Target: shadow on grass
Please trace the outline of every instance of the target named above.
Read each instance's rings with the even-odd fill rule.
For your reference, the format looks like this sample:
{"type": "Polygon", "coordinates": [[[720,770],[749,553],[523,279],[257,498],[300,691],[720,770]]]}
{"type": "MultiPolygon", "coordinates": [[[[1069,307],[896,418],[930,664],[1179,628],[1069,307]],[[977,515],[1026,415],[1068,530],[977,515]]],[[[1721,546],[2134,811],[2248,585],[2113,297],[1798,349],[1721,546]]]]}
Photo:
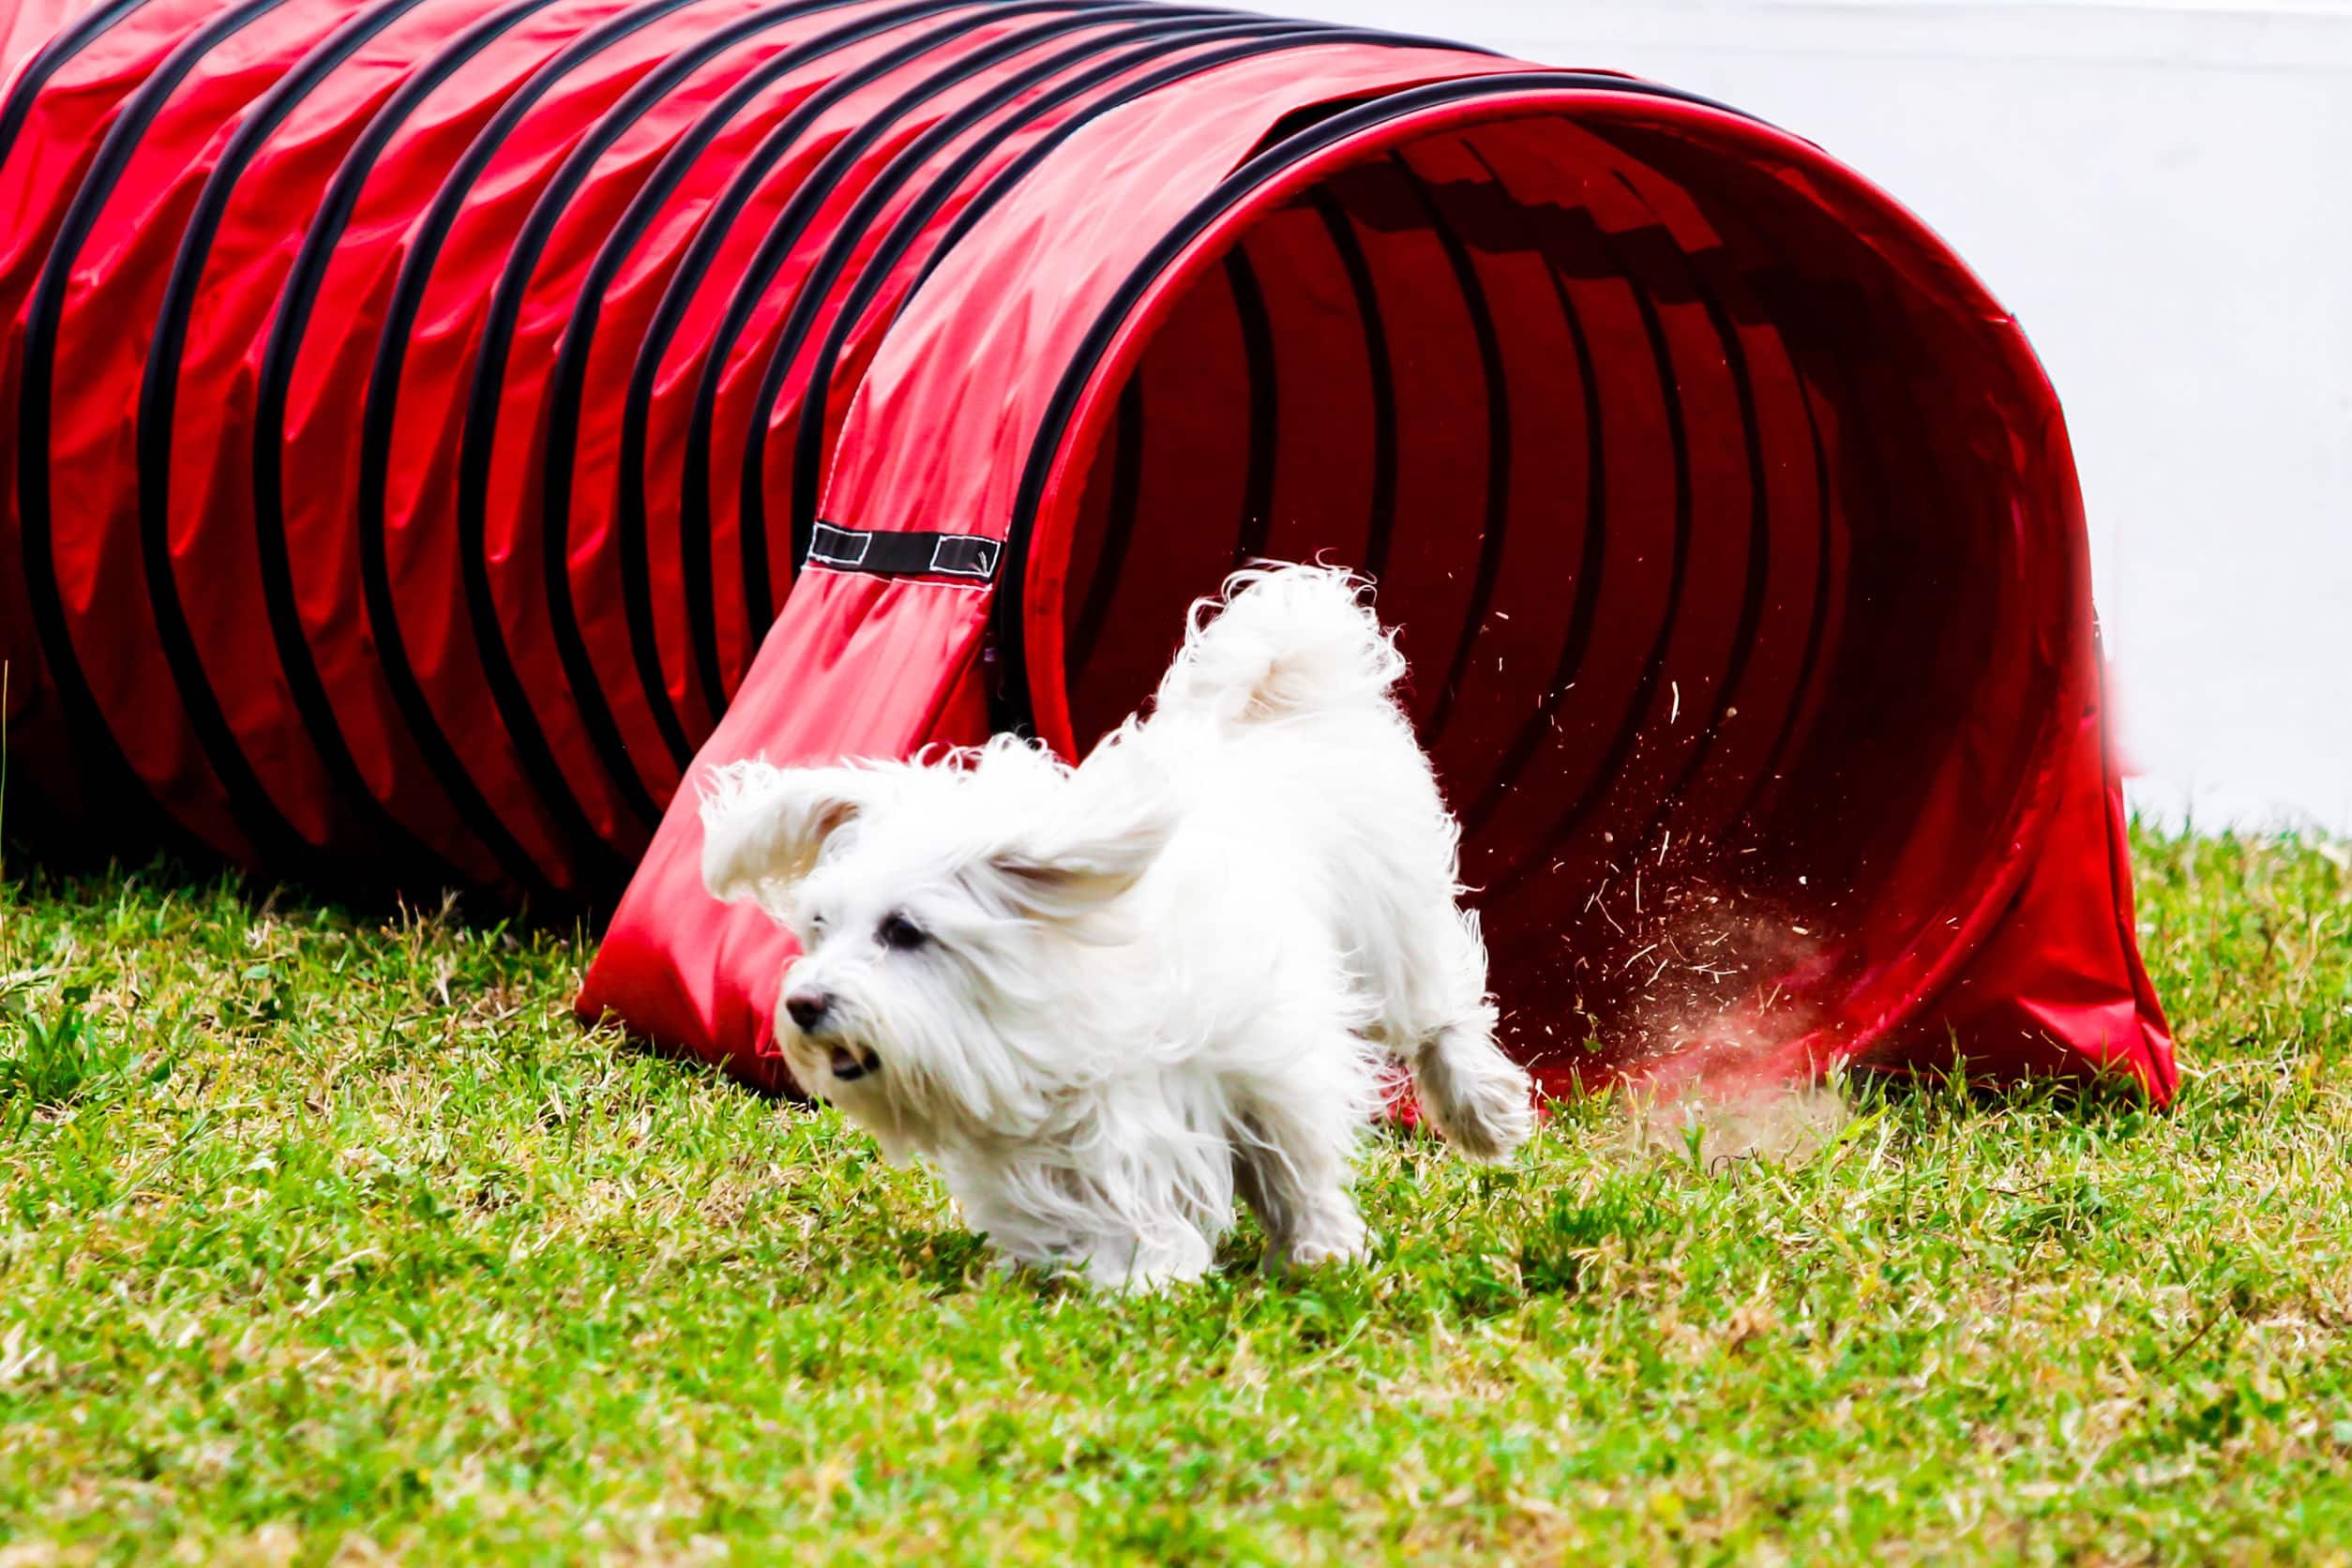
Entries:
{"type": "Polygon", "coordinates": [[[474,928],[507,928],[567,938],[601,928],[620,897],[621,885],[592,888],[577,897],[537,901],[517,889],[418,877],[354,856],[324,857],[303,877],[265,878],[184,835],[164,843],[152,833],[133,836],[101,849],[90,843],[84,830],[64,830],[39,815],[24,792],[0,799],[0,869],[7,881],[38,897],[83,897],[132,886],[176,894],[231,897],[253,912],[300,907],[362,925],[415,912],[435,912],[444,922],[474,928]]]}

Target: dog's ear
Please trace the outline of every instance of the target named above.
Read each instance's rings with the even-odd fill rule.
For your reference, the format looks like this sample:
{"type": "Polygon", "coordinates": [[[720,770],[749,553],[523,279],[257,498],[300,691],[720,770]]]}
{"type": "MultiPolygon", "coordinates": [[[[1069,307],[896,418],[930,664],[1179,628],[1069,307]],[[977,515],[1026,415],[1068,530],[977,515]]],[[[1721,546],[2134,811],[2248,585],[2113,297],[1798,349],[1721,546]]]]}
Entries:
{"type": "Polygon", "coordinates": [[[702,873],[707,891],[723,901],[755,900],[773,916],[783,917],[791,890],[815,867],[829,838],[875,804],[884,784],[881,776],[870,770],[850,767],[780,769],[760,761],[743,761],[711,770],[700,809],[703,827],[702,873]]]}
{"type": "Polygon", "coordinates": [[[1100,910],[1132,888],[1150,868],[1173,835],[1174,813],[1153,809],[1112,823],[1076,822],[1032,832],[992,853],[988,864],[1015,905],[1033,917],[1072,922],[1100,910]]]}

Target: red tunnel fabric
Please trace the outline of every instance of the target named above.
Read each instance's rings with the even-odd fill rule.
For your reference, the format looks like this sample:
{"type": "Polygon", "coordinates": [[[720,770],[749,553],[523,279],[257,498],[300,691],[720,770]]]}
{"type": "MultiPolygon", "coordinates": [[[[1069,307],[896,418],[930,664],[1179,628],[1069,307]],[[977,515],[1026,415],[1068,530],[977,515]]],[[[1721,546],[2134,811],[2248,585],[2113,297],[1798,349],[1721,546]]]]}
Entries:
{"type": "Polygon", "coordinates": [[[768,1026],[788,940],[761,916],[702,895],[692,778],[711,761],[897,755],[1022,727],[1075,756],[1149,692],[1190,601],[1244,559],[1325,555],[1367,572],[1412,664],[1411,709],[1458,812],[1512,1047],[1554,1089],[1633,1068],[1659,1080],[1808,1071],[1832,1060],[2126,1078],[2168,1100],[2173,1050],[2138,958],[2077,492],[2058,404],[2013,320],[1915,219],[1816,147],[1723,107],[1613,73],[1546,70],[1425,38],[1119,0],[36,0],[0,19],[0,600],[13,829],[56,857],[179,848],[368,900],[456,885],[485,906],[611,913],[580,1007],[780,1087],[768,1026]]]}

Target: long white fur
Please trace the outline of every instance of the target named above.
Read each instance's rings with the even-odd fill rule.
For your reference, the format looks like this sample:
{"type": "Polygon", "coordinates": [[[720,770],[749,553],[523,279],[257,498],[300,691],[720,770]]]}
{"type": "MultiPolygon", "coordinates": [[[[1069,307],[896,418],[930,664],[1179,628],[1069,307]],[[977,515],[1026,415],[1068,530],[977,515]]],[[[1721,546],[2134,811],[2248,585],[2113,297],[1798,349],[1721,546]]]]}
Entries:
{"type": "Polygon", "coordinates": [[[1423,1111],[1470,1158],[1504,1159],[1531,1130],[1530,1084],[1498,1048],[1476,917],[1459,908],[1457,831],[1393,691],[1405,665],[1349,574],[1323,567],[1282,566],[1242,571],[1198,607],[1148,719],[1131,719],[1074,769],[1009,736],[940,761],[782,770],[749,761],[720,772],[703,799],[705,881],[717,897],[755,898],[793,930],[803,954],[782,976],[785,996],[831,1002],[814,1035],[778,1008],[777,1035],[798,1081],[870,1130],[889,1155],[934,1163],[971,1225],[1014,1262],[1076,1271],[1102,1287],[1148,1288],[1200,1275],[1242,1197],[1261,1217],[1273,1259],[1294,1265],[1362,1255],[1365,1231],[1348,1190],[1358,1138],[1383,1106],[1395,1062],[1410,1070],[1423,1111]],[[894,913],[928,936],[918,947],[893,947],[879,934],[894,913]]]}

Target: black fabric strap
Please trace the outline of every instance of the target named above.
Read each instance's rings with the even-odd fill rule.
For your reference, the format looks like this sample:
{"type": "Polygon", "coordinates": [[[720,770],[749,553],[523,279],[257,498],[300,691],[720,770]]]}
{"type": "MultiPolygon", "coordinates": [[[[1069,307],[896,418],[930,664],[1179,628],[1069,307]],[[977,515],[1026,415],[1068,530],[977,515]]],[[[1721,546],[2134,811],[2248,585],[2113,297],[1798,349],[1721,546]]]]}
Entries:
{"type": "Polygon", "coordinates": [[[852,530],[820,520],[814,524],[807,562],[837,570],[894,576],[942,576],[986,580],[994,577],[1003,549],[1002,540],[981,535],[932,533],[852,530]]]}

